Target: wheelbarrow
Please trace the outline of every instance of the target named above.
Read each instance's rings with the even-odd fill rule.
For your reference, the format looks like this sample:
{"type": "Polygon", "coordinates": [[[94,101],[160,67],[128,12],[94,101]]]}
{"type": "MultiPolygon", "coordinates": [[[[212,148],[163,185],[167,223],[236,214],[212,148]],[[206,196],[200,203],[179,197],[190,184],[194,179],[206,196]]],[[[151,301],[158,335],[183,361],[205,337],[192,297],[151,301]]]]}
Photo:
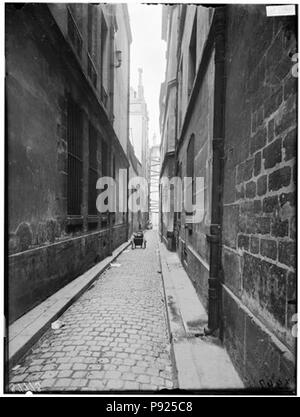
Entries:
{"type": "Polygon", "coordinates": [[[135,233],[134,232],[131,243],[131,248],[134,249],[138,246],[144,249],[146,248],[146,241],[144,236],[144,232],[142,231],[140,231],[135,233]]]}

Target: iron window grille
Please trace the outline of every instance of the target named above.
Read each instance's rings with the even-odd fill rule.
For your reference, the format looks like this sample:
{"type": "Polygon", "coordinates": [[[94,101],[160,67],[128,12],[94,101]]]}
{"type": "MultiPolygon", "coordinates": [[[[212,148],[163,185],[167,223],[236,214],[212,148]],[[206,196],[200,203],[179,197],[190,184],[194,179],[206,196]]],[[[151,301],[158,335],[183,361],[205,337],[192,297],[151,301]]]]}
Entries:
{"type": "MultiPolygon", "coordinates": [[[[106,142],[102,139],[101,144],[101,171],[102,177],[108,176],[109,172],[108,171],[108,156],[109,158],[108,150],[108,146],[106,142]]],[[[109,214],[108,212],[106,213],[102,213],[101,216],[101,227],[105,227],[108,225],[109,221],[109,214]]],[[[103,190],[100,191],[102,191],[108,188],[107,187],[106,185],[103,190]]]]}
{"type": "Polygon", "coordinates": [[[98,177],[97,160],[97,148],[98,136],[97,131],[91,123],[89,125],[89,167],[88,190],[88,215],[97,215],[97,209],[96,204],[97,194],[96,185],[98,177]]]}
{"type": "Polygon", "coordinates": [[[82,116],[80,107],[69,97],[68,99],[67,120],[67,133],[68,155],[68,170],[67,193],[67,210],[69,215],[81,215],[82,191],[82,173],[83,169],[82,146],[82,116]]]}

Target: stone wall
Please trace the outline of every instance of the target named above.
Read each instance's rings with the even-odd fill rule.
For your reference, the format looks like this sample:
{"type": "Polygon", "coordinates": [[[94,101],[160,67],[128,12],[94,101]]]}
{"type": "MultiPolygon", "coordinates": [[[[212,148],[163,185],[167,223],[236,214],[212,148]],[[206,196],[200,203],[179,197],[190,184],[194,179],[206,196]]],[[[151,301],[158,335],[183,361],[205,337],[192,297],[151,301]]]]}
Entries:
{"type": "Polygon", "coordinates": [[[90,123],[97,131],[97,173],[99,178],[102,174],[102,143],[106,143],[108,147],[108,175],[115,175],[120,168],[127,170],[127,160],[110,122],[108,115],[99,102],[96,90],[89,81],[83,67],[79,64],[49,10],[48,6],[28,4],[17,11],[12,4],[6,7],[6,85],[8,164],[8,218],[9,264],[7,282],[9,297],[9,322],[13,321],[62,286],[79,275],[127,239],[126,213],[119,212],[103,220],[99,214],[91,214],[89,207],[89,145],[90,123]],[[67,208],[68,166],[67,130],[68,125],[67,102],[69,96],[79,105],[83,123],[78,134],[82,141],[82,201],[79,216],[71,216],[67,208]],[[112,229],[111,236],[107,237],[109,225],[112,229]]]}
{"type": "Polygon", "coordinates": [[[85,235],[76,237],[15,254],[9,257],[8,271],[9,275],[8,288],[9,321],[12,322],[37,305],[46,298],[75,278],[82,274],[96,263],[108,256],[110,252],[110,239],[112,239],[112,251],[126,240],[127,229],[125,225],[113,227],[111,238],[108,230],[99,231],[85,235]]]}
{"type": "MultiPolygon", "coordinates": [[[[206,235],[210,233],[209,229],[211,214],[211,200],[212,152],[213,119],[214,105],[213,101],[214,97],[214,52],[212,51],[201,86],[194,105],[188,126],[184,134],[182,144],[178,153],[178,162],[181,166],[182,180],[187,174],[187,150],[190,139],[193,134],[195,139],[194,152],[194,177],[202,177],[204,180],[204,215],[200,222],[194,223],[188,223],[185,209],[182,213],[179,223],[179,238],[181,242],[178,248],[178,252],[203,304],[207,307],[208,299],[208,284],[209,270],[210,248],[206,235]]],[[[184,42],[182,48],[187,48],[184,42]]]]}
{"type": "Polygon", "coordinates": [[[224,313],[224,338],[225,344],[247,385],[259,387],[262,381],[272,380],[274,384],[280,379],[288,378],[292,386],[293,374],[293,364],[285,358],[292,358],[296,339],[291,335],[292,316],[296,311],[289,301],[296,298],[295,190],[296,172],[295,164],[297,131],[296,126],[297,80],[292,74],[293,63],[291,59],[296,47],[293,23],[289,18],[267,18],[264,5],[227,7],[226,54],[225,151],[223,231],[224,313]],[[280,355],[280,348],[287,352],[280,355]],[[268,332],[277,336],[272,339],[268,332]]]}

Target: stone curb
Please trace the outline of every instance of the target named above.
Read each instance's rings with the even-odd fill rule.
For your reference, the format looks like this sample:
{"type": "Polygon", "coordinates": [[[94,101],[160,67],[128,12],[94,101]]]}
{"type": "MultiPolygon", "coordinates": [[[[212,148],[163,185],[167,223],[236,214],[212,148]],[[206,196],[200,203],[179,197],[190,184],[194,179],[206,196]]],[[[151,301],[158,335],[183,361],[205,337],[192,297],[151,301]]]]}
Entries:
{"type": "Polygon", "coordinates": [[[161,243],[157,234],[157,250],[160,269],[165,302],[167,319],[167,325],[169,336],[171,361],[173,365],[175,382],[176,380],[175,388],[179,389],[178,370],[176,358],[174,346],[174,342],[178,336],[178,332],[181,336],[185,336],[185,331],[184,327],[183,322],[180,315],[179,324],[176,317],[174,317],[176,314],[173,307],[176,309],[176,300],[175,302],[175,306],[173,305],[174,301],[170,295],[171,293],[167,287],[170,286],[169,271],[161,249],[161,243]]]}
{"type": "MultiPolygon", "coordinates": [[[[187,284],[186,288],[188,292],[192,290],[193,293],[190,298],[190,306],[193,309],[186,309],[186,299],[182,298],[183,294],[178,292],[181,288],[180,284],[181,275],[174,276],[174,271],[169,269],[169,265],[166,256],[164,244],[160,242],[158,244],[162,278],[166,305],[171,347],[171,358],[175,369],[177,384],[177,389],[183,392],[191,392],[195,393],[204,392],[207,390],[227,390],[232,391],[243,388],[242,382],[231,362],[227,353],[221,343],[217,338],[207,337],[201,334],[191,332],[188,324],[191,317],[196,313],[202,321],[201,310],[199,307],[200,301],[196,295],[195,290],[187,284]]],[[[189,280],[187,273],[184,279],[189,280]]]]}
{"type": "Polygon", "coordinates": [[[114,251],[112,255],[107,257],[80,276],[75,279],[48,298],[36,307],[24,315],[9,326],[5,344],[6,362],[9,368],[13,367],[19,361],[50,326],[50,324],[63,314],[91,285],[132,242],[128,241],[121,245],[114,251]]]}

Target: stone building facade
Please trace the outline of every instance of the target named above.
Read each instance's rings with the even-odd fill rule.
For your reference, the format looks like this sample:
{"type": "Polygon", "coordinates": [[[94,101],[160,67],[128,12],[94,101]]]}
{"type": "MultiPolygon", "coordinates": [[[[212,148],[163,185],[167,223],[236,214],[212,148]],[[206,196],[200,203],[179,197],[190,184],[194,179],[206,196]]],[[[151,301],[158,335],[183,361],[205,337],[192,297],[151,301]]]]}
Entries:
{"type": "Polygon", "coordinates": [[[177,251],[208,313],[208,331],[219,334],[246,386],[254,388],[279,387],[285,384],[290,388],[294,386],[296,340],[293,331],[296,309],[296,239],[295,218],[297,80],[295,76],[294,55],[297,51],[295,17],[267,17],[265,5],[231,5],[213,8],[190,5],[170,6],[170,15],[176,7],[178,15],[177,84],[177,106],[175,128],[175,174],[180,177],[188,176],[193,178],[204,177],[204,188],[193,192],[194,204],[198,193],[204,197],[204,212],[200,221],[191,224],[188,212],[174,213],[174,231],[177,251]]]}
{"type": "Polygon", "coordinates": [[[136,92],[132,87],[130,93],[130,136],[131,140],[136,156],[142,165],[145,178],[147,176],[149,165],[148,166],[149,147],[149,119],[147,105],[144,95],[144,89],[142,77],[142,70],[143,69],[139,68],[139,73],[138,88],[136,92]]]}
{"type": "Polygon", "coordinates": [[[153,229],[158,230],[159,222],[159,190],[160,168],[161,163],[160,158],[160,146],[157,139],[155,133],[152,140],[152,145],[149,150],[149,219],[152,225],[153,229]]]}
{"type": "MultiPolygon", "coordinates": [[[[149,168],[150,170],[149,161],[149,118],[147,104],[144,95],[144,89],[142,75],[143,71],[140,67],[138,70],[139,74],[137,92],[132,86],[130,89],[130,133],[129,135],[131,143],[133,147],[134,153],[142,169],[139,175],[144,178],[149,182],[149,168]]],[[[149,186],[145,192],[148,194],[147,210],[140,213],[139,216],[142,228],[145,228],[149,219],[149,186]]]]}
{"type": "MultiPolygon", "coordinates": [[[[128,156],[130,165],[129,168],[129,181],[134,180],[132,179],[136,177],[140,177],[143,175],[143,171],[142,166],[135,154],[134,149],[132,145],[129,140],[128,147],[128,156]]],[[[140,212],[142,211],[135,212],[132,210],[128,210],[129,233],[129,237],[140,229],[140,224],[143,230],[146,226],[145,217],[145,213],[140,212]]],[[[129,193],[135,191],[133,190],[129,191],[129,193]]]]}
{"type": "MultiPolygon", "coordinates": [[[[173,7],[163,6],[162,19],[162,38],[167,44],[165,81],[161,84],[160,99],[160,118],[161,140],[160,150],[161,158],[161,169],[160,176],[170,179],[175,176],[175,154],[176,132],[176,120],[177,64],[178,21],[179,21],[178,13],[179,7],[173,7]]],[[[165,213],[161,209],[160,230],[160,235],[170,250],[175,249],[174,220],[174,214],[173,210],[165,213]]],[[[161,187],[161,192],[160,199],[163,199],[161,187]]]]}
{"type": "Polygon", "coordinates": [[[64,285],[110,253],[115,248],[127,239],[128,229],[128,220],[125,210],[110,214],[98,212],[96,206],[97,193],[96,182],[100,176],[117,177],[119,168],[128,171],[127,145],[129,130],[129,53],[131,38],[127,9],[124,5],[54,4],[28,4],[20,8],[10,5],[6,5],[6,80],[8,175],[8,222],[9,244],[8,273],[8,320],[12,322],[64,285]]]}

